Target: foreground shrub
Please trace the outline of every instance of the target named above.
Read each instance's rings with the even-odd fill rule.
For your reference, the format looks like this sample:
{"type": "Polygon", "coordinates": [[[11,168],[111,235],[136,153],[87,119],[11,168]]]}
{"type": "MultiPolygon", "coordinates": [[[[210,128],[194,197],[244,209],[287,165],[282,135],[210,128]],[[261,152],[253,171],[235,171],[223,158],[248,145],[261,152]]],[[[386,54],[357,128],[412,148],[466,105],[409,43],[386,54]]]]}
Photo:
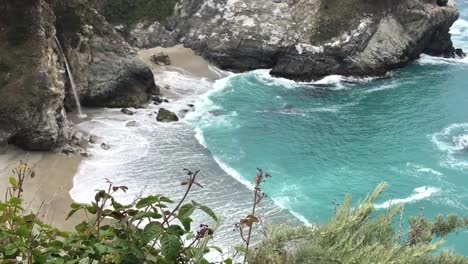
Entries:
{"type": "MultiPolygon", "coordinates": [[[[159,263],[163,264],[182,263],[211,263],[204,257],[212,250],[222,252],[218,247],[208,245],[219,223],[218,217],[207,207],[193,201],[186,202],[189,193],[195,186],[202,187],[197,181],[198,171],[185,170],[188,179],[182,183],[186,190],[181,200],[176,203],[166,196],[154,195],[137,198],[132,204],[122,205],[114,199],[115,192],[126,192],[128,187],[115,185],[108,180],[108,189],[97,191],[93,202],[86,204],[72,203],[69,217],[80,211],[87,219],[76,226],[74,232],[63,232],[40,221],[36,214],[27,212],[23,205],[23,185],[26,178],[36,176],[26,163],[21,162],[10,178],[4,201],[0,203],[0,263],[159,263]],[[214,225],[199,224],[197,230],[192,230],[192,215],[195,210],[201,210],[213,219],[214,225]]],[[[348,263],[365,264],[369,263],[448,264],[468,263],[468,258],[448,252],[435,253],[444,242],[439,238],[468,226],[468,219],[461,219],[453,215],[446,217],[439,216],[431,222],[421,214],[410,219],[408,231],[403,228],[403,207],[397,206],[382,214],[376,214],[373,204],[388,185],[380,184],[373,193],[356,206],[352,206],[351,198],[347,196],[341,206],[336,205],[335,215],[329,223],[312,227],[308,226],[278,226],[271,228],[262,227],[266,237],[255,245],[251,239],[254,227],[262,225],[262,219],[255,214],[265,196],[260,186],[270,175],[259,169],[255,179],[251,214],[235,223],[243,244],[237,248],[243,256],[235,258],[243,263],[260,264],[311,263],[317,264],[348,263]]],[[[226,259],[225,264],[233,263],[232,259],[226,259]]]]}
{"type": "Polygon", "coordinates": [[[468,258],[445,252],[439,255],[434,255],[435,251],[442,245],[444,241],[435,239],[468,226],[468,219],[460,219],[454,215],[444,218],[439,215],[433,223],[422,215],[409,219],[410,229],[404,234],[402,223],[403,207],[396,207],[381,215],[376,214],[374,204],[377,198],[386,188],[387,184],[380,184],[373,193],[355,207],[352,207],[351,199],[348,195],[329,223],[313,227],[298,227],[278,226],[270,230],[267,236],[256,249],[248,253],[249,263],[314,263],[318,264],[339,263],[429,263],[468,263],[468,258]],[[394,227],[400,220],[399,230],[395,231],[394,227]]]}
{"type": "Polygon", "coordinates": [[[121,204],[114,199],[114,194],[120,191],[127,192],[127,187],[114,185],[108,180],[108,189],[97,191],[94,201],[89,204],[72,203],[69,217],[81,210],[88,216],[87,220],[76,226],[76,232],[62,232],[41,222],[35,214],[28,214],[22,206],[23,183],[26,177],[34,177],[34,173],[25,163],[21,163],[13,172],[14,176],[9,179],[10,185],[5,196],[5,201],[0,203],[0,263],[162,263],[208,263],[204,257],[211,249],[220,250],[219,248],[208,246],[208,241],[213,238],[214,228],[202,223],[194,233],[191,229],[191,215],[196,210],[201,210],[210,216],[214,220],[216,228],[219,221],[217,217],[209,208],[194,201],[190,202],[185,202],[190,190],[195,186],[202,186],[195,181],[199,171],[194,172],[186,170],[187,180],[183,183],[187,188],[183,198],[177,203],[166,197],[159,195],[152,195],[136,199],[134,203],[126,205],[121,204]]]}

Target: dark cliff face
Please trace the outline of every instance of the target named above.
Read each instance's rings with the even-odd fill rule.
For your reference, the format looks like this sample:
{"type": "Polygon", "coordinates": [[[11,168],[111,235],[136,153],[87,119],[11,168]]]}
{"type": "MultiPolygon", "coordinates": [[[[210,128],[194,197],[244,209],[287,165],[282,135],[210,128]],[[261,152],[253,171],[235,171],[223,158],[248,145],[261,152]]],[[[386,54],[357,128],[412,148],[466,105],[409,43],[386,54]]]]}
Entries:
{"type": "Polygon", "coordinates": [[[10,142],[28,150],[48,150],[57,149],[68,143],[73,136],[74,132],[69,123],[64,107],[64,101],[72,101],[66,97],[71,94],[63,60],[55,41],[56,33],[64,49],[77,83],[80,97],[83,105],[118,107],[123,106],[140,106],[148,100],[151,93],[157,90],[151,70],[136,58],[126,43],[102,17],[84,1],[78,0],[57,1],[49,0],[0,0],[0,75],[0,145],[10,142]]]}
{"type": "Polygon", "coordinates": [[[403,66],[424,52],[431,54],[452,57],[455,53],[449,34],[449,28],[459,16],[454,6],[438,6],[436,1],[424,0],[375,0],[281,0],[275,1],[247,0],[191,0],[181,2],[177,7],[171,23],[174,35],[181,39],[185,45],[194,49],[211,61],[223,68],[238,71],[250,70],[260,68],[272,68],[271,74],[292,79],[306,81],[323,77],[332,74],[363,76],[383,74],[389,70],[403,66]]]}
{"type": "Polygon", "coordinates": [[[69,127],[66,114],[63,107],[64,93],[64,80],[63,67],[58,58],[54,41],[55,31],[54,27],[55,17],[50,7],[50,1],[43,1],[35,0],[21,1],[1,0],[0,5],[0,68],[0,142],[10,141],[24,148],[35,150],[51,149],[60,146],[70,138],[72,133],[69,127]]]}
{"type": "Polygon", "coordinates": [[[136,58],[136,54],[125,41],[104,18],[94,9],[90,7],[89,1],[81,0],[69,0],[67,1],[57,1],[55,5],[55,12],[57,16],[57,34],[67,54],[76,81],[81,102],[85,106],[132,107],[138,107],[148,101],[149,95],[157,90],[151,70],[142,62],[136,58]]]}

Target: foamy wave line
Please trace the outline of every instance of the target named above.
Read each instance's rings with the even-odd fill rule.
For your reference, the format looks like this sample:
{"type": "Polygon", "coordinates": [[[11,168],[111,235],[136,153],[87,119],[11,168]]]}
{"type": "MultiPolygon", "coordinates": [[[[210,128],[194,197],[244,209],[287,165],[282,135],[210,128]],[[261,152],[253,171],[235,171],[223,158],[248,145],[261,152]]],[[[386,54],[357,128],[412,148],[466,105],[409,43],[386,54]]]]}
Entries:
{"type": "Polygon", "coordinates": [[[373,80],[380,78],[378,77],[362,77],[364,78],[356,77],[347,77],[340,75],[332,75],[326,76],[320,80],[308,82],[299,82],[284,78],[280,77],[276,77],[271,75],[270,74],[271,69],[261,69],[259,70],[255,70],[249,73],[256,75],[265,85],[277,85],[282,86],[289,89],[293,89],[304,85],[309,86],[330,86],[331,89],[336,90],[344,89],[346,88],[342,83],[366,83],[373,80]]]}
{"type": "Polygon", "coordinates": [[[429,198],[430,197],[435,194],[440,192],[442,190],[441,189],[434,187],[427,186],[424,186],[413,189],[413,194],[406,198],[396,199],[391,199],[380,204],[377,204],[373,206],[377,209],[385,209],[390,207],[391,206],[399,204],[410,203],[429,198]]]}
{"type": "Polygon", "coordinates": [[[431,56],[426,54],[422,54],[418,60],[416,62],[421,65],[463,65],[468,64],[468,56],[464,58],[447,58],[431,56]]]}
{"type": "MultiPolygon", "coordinates": [[[[221,169],[222,169],[229,175],[244,185],[251,190],[255,189],[254,188],[253,184],[245,179],[241,174],[231,167],[229,166],[216,156],[213,156],[214,160],[217,162],[221,169]]],[[[273,197],[270,197],[273,201],[275,205],[284,210],[285,210],[289,211],[292,215],[305,224],[310,226],[312,225],[304,216],[288,207],[287,205],[283,204],[280,200],[273,197]]]]}

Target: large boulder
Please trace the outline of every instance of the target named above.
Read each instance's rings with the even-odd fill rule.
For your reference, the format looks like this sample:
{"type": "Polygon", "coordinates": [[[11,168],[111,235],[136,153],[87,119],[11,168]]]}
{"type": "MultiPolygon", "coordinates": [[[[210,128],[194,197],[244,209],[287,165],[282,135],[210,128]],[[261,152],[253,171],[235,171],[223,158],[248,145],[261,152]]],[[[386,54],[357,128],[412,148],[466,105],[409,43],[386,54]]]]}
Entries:
{"type": "Polygon", "coordinates": [[[65,97],[65,89],[64,85],[66,78],[63,65],[55,41],[55,18],[50,0],[30,0],[26,1],[0,1],[0,139],[0,145],[5,145],[8,141],[25,149],[34,150],[49,150],[61,147],[72,138],[73,132],[69,125],[63,105],[63,101],[65,97]]]}
{"type": "Polygon", "coordinates": [[[160,108],[158,114],[156,118],[158,122],[174,122],[179,120],[178,116],[174,113],[164,108],[160,108]]]}
{"type": "Polygon", "coordinates": [[[89,0],[68,0],[66,1],[57,1],[55,8],[57,16],[57,27],[59,38],[70,61],[71,68],[77,84],[79,96],[84,106],[129,107],[138,107],[150,100],[150,95],[158,92],[154,81],[154,77],[149,67],[137,58],[135,52],[105,19],[92,8],[89,0]]]}
{"type": "Polygon", "coordinates": [[[455,50],[450,39],[449,29],[458,17],[458,12],[453,5],[440,6],[433,0],[338,0],[334,1],[320,0],[287,0],[275,1],[253,0],[188,0],[180,2],[176,8],[169,27],[175,36],[183,40],[184,45],[193,49],[222,68],[238,71],[243,71],[261,68],[272,68],[271,74],[292,79],[306,81],[320,78],[332,74],[360,76],[381,75],[389,70],[404,66],[424,52],[432,55],[448,57],[455,57],[455,50]]]}

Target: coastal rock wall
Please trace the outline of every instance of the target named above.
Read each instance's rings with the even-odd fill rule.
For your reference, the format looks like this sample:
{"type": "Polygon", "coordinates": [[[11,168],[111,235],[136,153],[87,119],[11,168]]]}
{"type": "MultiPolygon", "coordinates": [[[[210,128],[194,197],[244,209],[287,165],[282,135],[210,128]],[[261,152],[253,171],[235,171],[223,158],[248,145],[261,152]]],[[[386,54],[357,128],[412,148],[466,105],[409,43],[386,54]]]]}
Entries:
{"type": "Polygon", "coordinates": [[[58,51],[54,41],[55,33],[55,17],[52,11],[50,1],[40,0],[14,1],[0,0],[0,67],[0,144],[10,141],[22,147],[33,150],[46,150],[55,148],[60,146],[70,139],[73,133],[69,126],[63,104],[65,93],[64,83],[66,78],[63,65],[58,55],[58,51]]]}
{"type": "Polygon", "coordinates": [[[241,71],[263,68],[272,68],[271,74],[297,80],[311,80],[334,74],[361,76],[384,74],[388,70],[404,66],[424,52],[434,55],[452,57],[456,54],[450,39],[449,28],[458,17],[458,12],[453,5],[439,6],[436,1],[424,0],[378,0],[374,1],[362,0],[280,0],[274,1],[252,0],[192,0],[182,2],[177,6],[170,26],[175,36],[185,44],[222,68],[241,71]]]}
{"type": "Polygon", "coordinates": [[[125,41],[104,18],[94,9],[90,7],[89,1],[82,0],[57,1],[55,8],[57,16],[57,28],[59,37],[70,61],[71,67],[75,77],[81,102],[85,106],[130,107],[139,107],[149,100],[150,94],[158,92],[154,81],[154,77],[150,69],[142,62],[136,58],[136,54],[125,41]]]}
{"type": "Polygon", "coordinates": [[[59,149],[72,141],[76,142],[75,134],[67,117],[66,111],[74,107],[72,93],[63,58],[55,41],[56,35],[64,50],[77,84],[80,98],[84,106],[100,106],[117,107],[140,106],[148,101],[151,94],[158,92],[152,72],[144,63],[137,59],[136,55],[120,35],[85,0],[26,0],[22,1],[0,0],[0,147],[9,142],[29,150],[48,150],[59,149]]]}

